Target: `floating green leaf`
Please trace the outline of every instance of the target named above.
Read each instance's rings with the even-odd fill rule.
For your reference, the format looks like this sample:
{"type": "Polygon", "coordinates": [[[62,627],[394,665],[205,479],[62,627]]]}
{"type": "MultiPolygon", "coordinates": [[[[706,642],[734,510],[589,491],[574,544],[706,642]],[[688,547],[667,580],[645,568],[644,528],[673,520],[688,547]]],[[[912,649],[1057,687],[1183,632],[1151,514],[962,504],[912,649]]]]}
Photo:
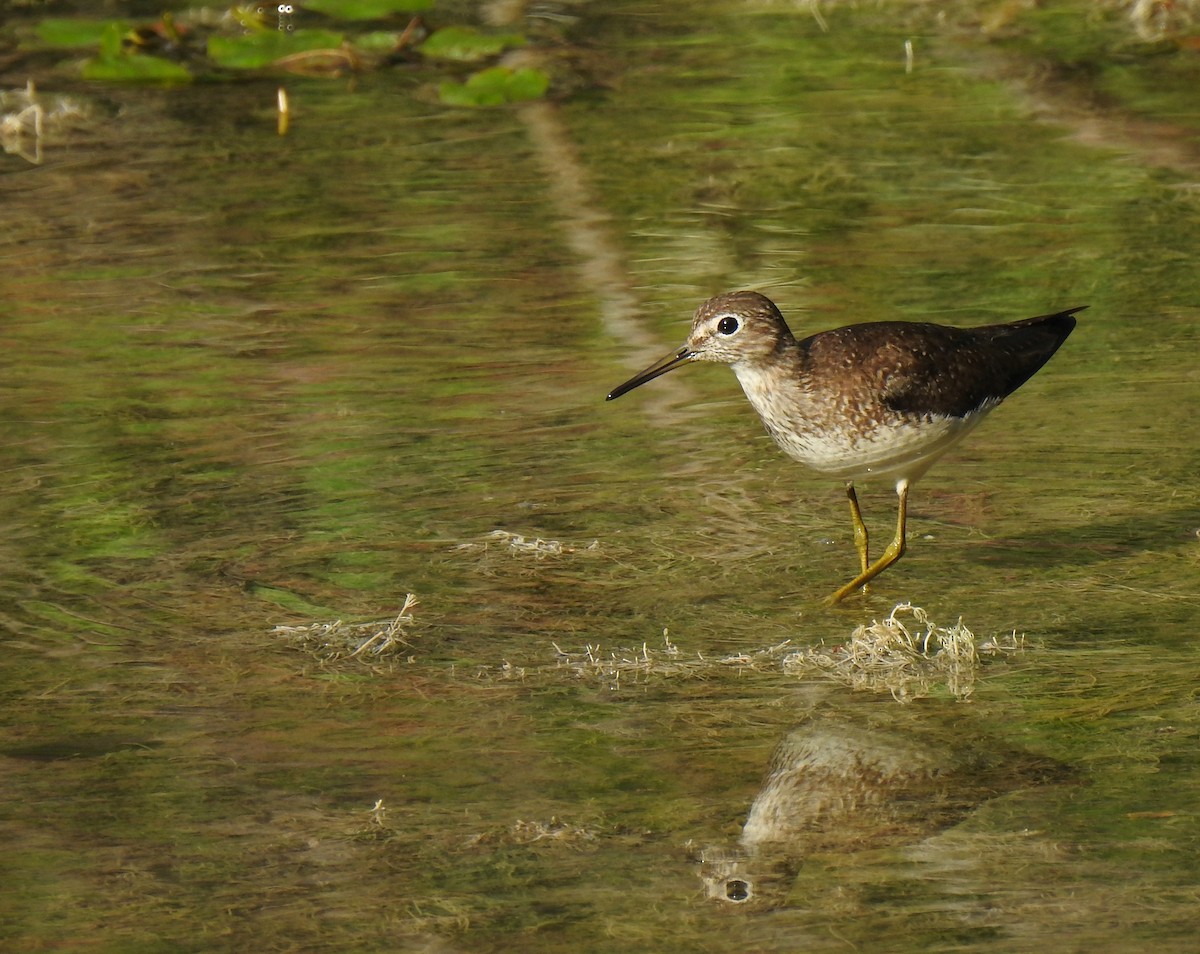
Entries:
{"type": "Polygon", "coordinates": [[[155,56],[142,54],[123,48],[123,38],[125,31],[120,23],[108,22],[100,38],[100,51],[96,57],[84,64],[82,74],[86,79],[93,80],[131,82],[186,82],[192,79],[191,73],[181,64],[155,56]]]}
{"type": "Polygon", "coordinates": [[[396,49],[402,37],[401,33],[389,31],[378,31],[364,34],[354,39],[354,46],[358,49],[368,52],[379,53],[387,53],[396,49]]]}
{"type": "Polygon", "coordinates": [[[451,26],[441,29],[432,34],[420,47],[420,52],[427,57],[469,62],[484,59],[498,54],[509,48],[524,45],[524,37],[518,34],[486,34],[470,27],[451,26]]]}
{"type": "Polygon", "coordinates": [[[123,21],[52,18],[41,21],[36,28],[36,37],[48,46],[72,48],[98,46],[107,30],[111,27],[116,29],[118,36],[123,35],[131,29],[131,25],[123,21]]]}
{"type": "Polygon", "coordinates": [[[343,35],[335,32],[322,30],[297,30],[293,32],[271,30],[235,36],[212,36],[208,42],[208,55],[217,65],[232,69],[253,69],[266,67],[287,56],[319,49],[338,49],[344,41],[343,35]]]}
{"type": "Polygon", "coordinates": [[[499,105],[536,99],[544,95],[549,85],[549,77],[544,71],[532,68],[510,69],[503,67],[493,67],[472,75],[464,84],[444,82],[439,85],[439,95],[442,101],[449,105],[477,107],[499,105]]]}
{"type": "Polygon", "coordinates": [[[331,17],[344,20],[365,20],[380,19],[394,13],[413,13],[428,9],[434,0],[304,0],[302,5],[304,9],[319,12],[331,17]]]}

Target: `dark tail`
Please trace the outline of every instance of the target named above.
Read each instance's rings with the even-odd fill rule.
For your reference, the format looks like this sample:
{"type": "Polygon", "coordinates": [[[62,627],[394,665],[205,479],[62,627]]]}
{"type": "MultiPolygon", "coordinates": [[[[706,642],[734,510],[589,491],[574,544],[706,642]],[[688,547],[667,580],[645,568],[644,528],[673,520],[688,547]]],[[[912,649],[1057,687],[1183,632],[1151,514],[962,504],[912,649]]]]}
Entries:
{"type": "Polygon", "coordinates": [[[1075,328],[1077,320],[1072,316],[1089,306],[1079,306],[1070,309],[1007,324],[994,326],[990,330],[994,333],[996,345],[1009,353],[1010,359],[1003,363],[1004,379],[1000,389],[1003,395],[1010,394],[1032,377],[1055,353],[1075,328]]]}

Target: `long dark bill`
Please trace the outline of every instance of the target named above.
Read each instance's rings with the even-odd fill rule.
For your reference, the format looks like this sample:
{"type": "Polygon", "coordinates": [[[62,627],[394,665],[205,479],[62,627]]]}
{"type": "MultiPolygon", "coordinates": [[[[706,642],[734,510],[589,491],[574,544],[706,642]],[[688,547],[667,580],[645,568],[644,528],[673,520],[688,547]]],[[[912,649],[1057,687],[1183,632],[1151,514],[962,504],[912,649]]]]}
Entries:
{"type": "Polygon", "coordinates": [[[685,346],[663,358],[614,389],[607,395],[606,400],[613,400],[633,389],[691,360],[695,353],[685,346]]]}

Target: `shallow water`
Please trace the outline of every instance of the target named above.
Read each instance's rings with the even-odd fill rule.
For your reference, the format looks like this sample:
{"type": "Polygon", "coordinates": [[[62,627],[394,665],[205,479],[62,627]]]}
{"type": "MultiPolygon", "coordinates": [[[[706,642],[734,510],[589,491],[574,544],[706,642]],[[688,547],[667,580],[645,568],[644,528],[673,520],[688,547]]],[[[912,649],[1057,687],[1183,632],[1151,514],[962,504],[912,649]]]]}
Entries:
{"type": "MultiPolygon", "coordinates": [[[[174,89],[88,88],[53,68],[37,84],[94,102],[93,122],[46,149],[40,166],[10,154],[0,160],[4,486],[0,493],[4,717],[0,934],[9,950],[844,950],[1191,950],[1197,903],[1197,561],[1197,189],[1186,166],[1156,161],[1112,114],[1101,146],[1065,112],[1051,120],[978,34],[938,29],[897,8],[826,9],[826,33],[803,6],[622,3],[573,6],[562,34],[585,81],[563,101],[488,112],[434,106],[421,71],[381,71],[339,81],[287,79],[295,113],[287,137],[275,134],[275,79],[174,89]],[[827,611],[818,600],[848,578],[856,562],[842,489],[786,460],[772,447],[725,368],[687,368],[608,405],[607,390],[681,341],[696,303],[733,286],[764,289],[800,331],[889,318],[983,324],[1089,303],[1073,336],[1049,365],[914,488],[908,554],[861,599],[827,611]],[[785,881],[765,907],[707,901],[699,859],[735,847],[775,746],[799,729],[824,722],[1012,760],[1006,784],[944,786],[971,810],[817,843],[784,838],[785,881]],[[783,671],[787,650],[833,643],[908,600],[947,626],[961,618],[982,640],[1024,633],[1023,651],[985,659],[966,702],[941,689],[912,704],[783,671]],[[399,656],[330,660],[274,631],[275,626],[394,618],[409,592],[419,597],[399,656]]],[[[894,494],[868,485],[859,496],[878,540],[892,527],[894,494]]]]}

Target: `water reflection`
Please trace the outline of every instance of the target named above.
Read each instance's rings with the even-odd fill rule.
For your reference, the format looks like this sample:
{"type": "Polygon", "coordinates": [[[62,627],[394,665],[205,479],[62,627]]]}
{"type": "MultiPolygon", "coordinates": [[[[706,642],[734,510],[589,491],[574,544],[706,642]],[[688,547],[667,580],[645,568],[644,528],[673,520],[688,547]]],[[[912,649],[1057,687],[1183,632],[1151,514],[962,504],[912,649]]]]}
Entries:
{"type": "Polygon", "coordinates": [[[969,726],[951,742],[939,736],[936,722],[903,734],[873,726],[855,725],[840,717],[815,717],[788,733],[773,751],[763,783],[751,806],[737,844],[731,848],[709,848],[702,853],[700,875],[708,899],[757,911],[785,904],[798,870],[811,855],[843,855],[914,843],[957,822],[988,799],[1033,782],[1063,776],[1063,769],[1046,760],[998,751],[993,741],[972,735],[969,726]]]}

